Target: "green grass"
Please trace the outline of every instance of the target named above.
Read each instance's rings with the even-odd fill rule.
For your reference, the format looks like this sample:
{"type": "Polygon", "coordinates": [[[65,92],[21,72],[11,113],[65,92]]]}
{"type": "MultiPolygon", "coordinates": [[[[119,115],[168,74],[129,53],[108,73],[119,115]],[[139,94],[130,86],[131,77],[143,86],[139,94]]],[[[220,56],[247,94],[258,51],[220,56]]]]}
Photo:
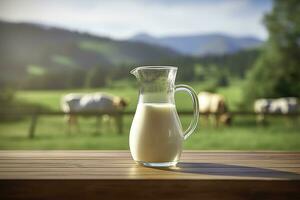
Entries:
{"type": "MultiPolygon", "coordinates": [[[[117,82],[112,88],[92,89],[58,90],[40,91],[19,91],[17,94],[17,99],[41,105],[56,111],[60,109],[60,100],[63,95],[70,93],[76,93],[105,92],[124,97],[129,103],[127,110],[135,110],[138,96],[138,88],[133,86],[124,87],[131,84],[127,82],[117,82]]],[[[224,95],[231,110],[237,109],[237,106],[240,102],[242,98],[242,94],[240,86],[240,82],[235,81],[230,87],[224,88],[220,88],[218,92],[224,95]]],[[[190,97],[186,94],[182,92],[175,94],[176,105],[178,110],[192,110],[192,103],[190,97]]],[[[201,83],[185,83],[192,86],[197,93],[203,90],[206,85],[200,82],[201,83]]]]}
{"type": "MultiPolygon", "coordinates": [[[[22,120],[14,122],[0,122],[0,149],[128,149],[128,139],[132,116],[128,116],[124,118],[124,135],[118,134],[114,127],[110,127],[107,123],[101,126],[100,133],[96,133],[95,128],[95,117],[84,118],[80,118],[81,132],[74,132],[68,135],[66,132],[66,125],[62,116],[54,116],[52,117],[42,117],[38,119],[38,123],[36,131],[36,136],[33,140],[28,138],[28,131],[30,123],[30,118],[26,118],[22,120]]],[[[270,120],[270,125],[265,127],[255,125],[255,118],[236,116],[231,127],[222,127],[216,128],[206,124],[202,121],[200,127],[184,144],[184,149],[235,150],[300,150],[300,125],[299,121],[289,121],[283,118],[275,118],[270,120]]],[[[114,87],[102,89],[48,91],[21,91],[17,93],[17,100],[38,104],[54,110],[60,110],[60,105],[59,103],[62,96],[71,92],[106,92],[125,97],[129,103],[127,110],[135,110],[137,101],[138,93],[137,88],[131,87],[127,87],[128,83],[117,82],[114,87]]],[[[217,91],[224,95],[228,103],[231,110],[238,109],[238,105],[241,101],[242,97],[240,82],[233,82],[231,86],[227,88],[221,88],[217,91]]],[[[186,94],[180,93],[176,95],[176,105],[178,110],[184,110],[192,108],[190,97],[186,94]]],[[[205,85],[204,83],[194,83],[190,85],[199,93],[205,85]]],[[[183,127],[187,127],[191,117],[181,116],[183,127]]]]}
{"type": "Polygon", "coordinates": [[[105,92],[110,93],[116,95],[125,97],[126,100],[130,102],[129,107],[126,109],[131,109],[133,110],[136,104],[137,94],[138,96],[137,91],[133,90],[132,88],[128,89],[105,89],[107,88],[99,90],[95,89],[87,89],[65,90],[61,90],[39,91],[19,91],[17,94],[16,99],[21,100],[33,103],[44,106],[50,109],[55,111],[60,110],[60,99],[65,95],[69,93],[80,93],[101,92],[105,92]]]}
{"type": "MultiPolygon", "coordinates": [[[[75,131],[68,135],[66,131],[66,126],[62,117],[42,117],[38,119],[38,123],[35,138],[29,140],[27,132],[29,127],[30,119],[25,119],[18,122],[0,123],[0,149],[128,149],[128,138],[132,117],[125,117],[125,129],[124,134],[120,135],[116,129],[105,123],[101,126],[100,130],[97,134],[95,126],[96,119],[94,117],[84,118],[80,118],[81,132],[75,131]]],[[[222,127],[216,128],[206,124],[201,121],[201,127],[185,141],[184,145],[185,149],[219,150],[300,150],[300,128],[299,123],[294,122],[292,124],[280,119],[273,119],[271,125],[264,127],[255,125],[254,119],[249,118],[236,119],[232,127],[222,127]]],[[[191,117],[181,117],[183,126],[186,128],[191,117]]]]}

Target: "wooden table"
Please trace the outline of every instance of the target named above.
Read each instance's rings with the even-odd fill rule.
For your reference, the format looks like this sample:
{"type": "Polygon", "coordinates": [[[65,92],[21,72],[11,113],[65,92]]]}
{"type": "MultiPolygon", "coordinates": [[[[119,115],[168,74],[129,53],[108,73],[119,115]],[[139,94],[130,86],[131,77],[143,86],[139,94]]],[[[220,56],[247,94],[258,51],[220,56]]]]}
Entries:
{"type": "Polygon", "coordinates": [[[243,152],[235,151],[231,152],[201,151],[187,151],[183,153],[181,161],[176,167],[169,169],[163,169],[147,168],[136,165],[132,160],[129,151],[0,151],[0,199],[116,199],[202,199],[271,199],[300,199],[300,152],[243,152]]]}

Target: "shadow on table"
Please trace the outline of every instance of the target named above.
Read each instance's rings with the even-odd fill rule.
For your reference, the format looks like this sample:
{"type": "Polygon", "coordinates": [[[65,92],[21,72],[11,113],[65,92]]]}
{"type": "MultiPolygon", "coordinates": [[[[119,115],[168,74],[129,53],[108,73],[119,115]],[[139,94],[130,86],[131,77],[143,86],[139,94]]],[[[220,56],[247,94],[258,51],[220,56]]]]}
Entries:
{"type": "Polygon", "coordinates": [[[294,179],[298,179],[300,178],[300,174],[291,172],[287,172],[273,169],[269,169],[256,167],[252,167],[236,165],[221,164],[215,163],[201,163],[183,162],[179,162],[176,167],[168,168],[159,168],[162,170],[178,172],[185,173],[208,175],[227,176],[251,177],[270,178],[281,178],[294,179]]]}

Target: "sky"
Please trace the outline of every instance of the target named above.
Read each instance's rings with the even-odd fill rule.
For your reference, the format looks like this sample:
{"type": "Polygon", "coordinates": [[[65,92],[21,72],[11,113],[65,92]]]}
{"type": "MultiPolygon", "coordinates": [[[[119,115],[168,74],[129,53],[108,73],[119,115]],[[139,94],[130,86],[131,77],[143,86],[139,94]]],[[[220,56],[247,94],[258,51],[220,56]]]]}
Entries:
{"type": "Polygon", "coordinates": [[[261,39],[266,39],[268,35],[262,21],[264,14],[272,9],[272,0],[105,0],[4,0],[0,0],[0,20],[15,22],[29,22],[70,29],[82,32],[87,32],[98,35],[111,37],[117,39],[125,39],[139,33],[146,33],[158,37],[165,36],[205,34],[210,33],[223,33],[235,36],[255,36],[261,39]]]}

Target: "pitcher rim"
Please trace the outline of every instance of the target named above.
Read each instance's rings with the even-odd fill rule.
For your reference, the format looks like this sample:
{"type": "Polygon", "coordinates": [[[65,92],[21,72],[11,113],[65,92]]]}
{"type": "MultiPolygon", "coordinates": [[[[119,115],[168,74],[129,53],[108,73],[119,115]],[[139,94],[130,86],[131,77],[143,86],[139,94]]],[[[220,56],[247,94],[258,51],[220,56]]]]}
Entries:
{"type": "Polygon", "coordinates": [[[169,66],[165,65],[167,66],[161,65],[163,66],[157,65],[158,66],[152,65],[144,65],[146,66],[141,66],[137,67],[130,71],[131,75],[132,74],[136,71],[142,69],[171,69],[176,70],[179,68],[174,66],[169,66]]]}

